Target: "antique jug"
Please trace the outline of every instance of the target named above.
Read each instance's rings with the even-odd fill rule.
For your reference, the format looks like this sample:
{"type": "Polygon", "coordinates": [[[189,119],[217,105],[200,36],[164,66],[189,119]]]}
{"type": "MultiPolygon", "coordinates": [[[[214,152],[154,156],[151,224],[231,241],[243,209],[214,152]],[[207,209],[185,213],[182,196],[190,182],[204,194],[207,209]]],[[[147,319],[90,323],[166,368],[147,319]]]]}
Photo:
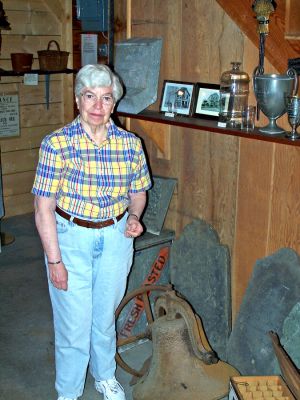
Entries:
{"type": "Polygon", "coordinates": [[[249,85],[250,78],[248,74],[240,70],[241,62],[232,62],[232,69],[223,73],[220,80],[220,101],[219,126],[233,128],[241,128],[242,110],[248,105],[249,85]]]}

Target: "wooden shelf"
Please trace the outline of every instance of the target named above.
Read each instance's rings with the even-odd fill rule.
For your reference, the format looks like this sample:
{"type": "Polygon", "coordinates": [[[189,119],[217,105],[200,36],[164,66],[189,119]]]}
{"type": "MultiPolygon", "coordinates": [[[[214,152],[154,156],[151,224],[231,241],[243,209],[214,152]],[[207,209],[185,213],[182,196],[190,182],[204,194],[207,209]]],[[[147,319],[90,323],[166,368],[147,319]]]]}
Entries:
{"type": "Polygon", "coordinates": [[[208,120],[191,117],[177,116],[173,118],[171,117],[167,117],[162,113],[155,111],[145,110],[137,114],[133,114],[122,112],[117,112],[117,116],[158,123],[183,127],[193,129],[212,132],[219,134],[229,135],[270,142],[278,143],[295,146],[300,146],[300,140],[293,141],[285,137],[285,133],[278,135],[268,135],[259,132],[257,127],[252,133],[248,133],[238,129],[232,129],[217,127],[217,120],[208,120]]]}
{"type": "Polygon", "coordinates": [[[25,74],[36,74],[41,75],[60,74],[68,74],[75,73],[78,71],[74,69],[68,69],[69,68],[59,71],[43,71],[39,69],[33,69],[27,72],[21,72],[19,73],[12,70],[9,71],[3,70],[0,69],[0,77],[3,76],[22,76],[25,74]]]}

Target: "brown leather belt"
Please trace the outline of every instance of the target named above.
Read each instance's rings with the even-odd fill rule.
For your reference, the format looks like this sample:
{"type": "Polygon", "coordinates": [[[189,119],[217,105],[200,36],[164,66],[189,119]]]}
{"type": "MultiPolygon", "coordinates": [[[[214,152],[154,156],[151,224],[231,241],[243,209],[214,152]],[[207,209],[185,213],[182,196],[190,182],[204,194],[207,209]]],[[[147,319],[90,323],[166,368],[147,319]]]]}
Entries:
{"type": "MultiPolygon", "coordinates": [[[[107,220],[95,222],[81,219],[74,217],[72,221],[75,224],[86,228],[99,229],[112,225],[116,222],[113,218],[107,220]]],[[[72,219],[72,216],[67,213],[58,207],[56,207],[55,212],[65,219],[69,221],[72,219]]],[[[118,221],[122,219],[126,212],[126,209],[124,212],[115,218],[118,221]]]]}

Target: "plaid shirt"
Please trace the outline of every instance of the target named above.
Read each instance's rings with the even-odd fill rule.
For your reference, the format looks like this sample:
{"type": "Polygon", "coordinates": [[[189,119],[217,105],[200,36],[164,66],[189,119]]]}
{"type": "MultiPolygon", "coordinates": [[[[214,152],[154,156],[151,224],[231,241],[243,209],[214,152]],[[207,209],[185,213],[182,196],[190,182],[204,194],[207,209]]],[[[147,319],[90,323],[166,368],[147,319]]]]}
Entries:
{"type": "Polygon", "coordinates": [[[58,207],[75,216],[86,219],[105,219],[118,216],[125,211],[129,203],[128,193],[135,193],[147,190],[151,187],[151,181],[140,139],[133,134],[118,127],[110,119],[110,125],[108,129],[107,139],[98,147],[85,132],[82,127],[79,116],[73,122],[45,137],[41,144],[38,165],[32,191],[34,195],[49,197],[55,195],[58,207]]]}

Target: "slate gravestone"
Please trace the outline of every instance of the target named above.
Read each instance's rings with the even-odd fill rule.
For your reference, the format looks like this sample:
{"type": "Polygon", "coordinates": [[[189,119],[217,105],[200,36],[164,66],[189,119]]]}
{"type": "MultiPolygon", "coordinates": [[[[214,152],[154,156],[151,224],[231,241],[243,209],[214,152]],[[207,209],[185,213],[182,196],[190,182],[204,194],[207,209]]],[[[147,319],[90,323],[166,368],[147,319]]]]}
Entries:
{"type": "Polygon", "coordinates": [[[177,180],[173,178],[166,178],[157,176],[153,176],[153,185],[151,189],[148,193],[148,203],[144,214],[142,220],[145,226],[147,232],[152,234],[159,235],[161,232],[169,206],[176,184],[177,180]]]}
{"type": "Polygon", "coordinates": [[[257,261],[254,267],[253,273],[245,294],[228,343],[228,352],[227,361],[240,371],[244,375],[276,375],[280,372],[272,344],[268,332],[272,330],[278,334],[279,338],[285,337],[282,343],[288,343],[289,355],[293,360],[293,351],[297,349],[297,357],[299,363],[299,341],[300,319],[296,320],[295,316],[299,317],[300,281],[300,260],[296,252],[291,249],[285,248],[263,259],[257,261]]]}
{"type": "Polygon", "coordinates": [[[283,330],[281,338],[281,343],[284,347],[287,353],[291,355],[294,363],[300,370],[300,298],[299,301],[292,309],[284,321],[283,326],[283,330]]]}
{"type": "MultiPolygon", "coordinates": [[[[292,309],[291,311],[285,319],[283,323],[282,335],[280,339],[281,344],[294,363],[299,370],[300,366],[300,302],[298,302],[292,309]]],[[[272,371],[276,371],[276,375],[282,375],[280,366],[277,357],[271,364],[272,371]]]]}
{"type": "Polygon", "coordinates": [[[197,219],[185,227],[178,240],[174,241],[171,252],[171,264],[170,268],[171,282],[174,286],[175,290],[182,294],[201,318],[206,335],[212,348],[218,355],[220,359],[224,359],[226,355],[226,348],[228,339],[231,329],[231,307],[230,284],[230,258],[228,248],[220,243],[217,233],[211,226],[204,221],[197,219]]]}
{"type": "Polygon", "coordinates": [[[115,44],[115,70],[122,79],[125,86],[126,91],[125,95],[119,103],[117,107],[117,111],[136,114],[143,110],[153,103],[157,100],[158,81],[159,77],[160,65],[162,42],[162,38],[133,38],[115,44]]]}
{"type": "MultiPolygon", "coordinates": [[[[157,284],[161,285],[170,283],[169,270],[169,257],[167,260],[165,255],[161,255],[160,251],[167,247],[169,253],[175,234],[173,230],[163,229],[164,222],[174,190],[177,180],[172,178],[166,178],[157,176],[153,176],[153,186],[148,192],[148,202],[142,220],[146,230],[144,234],[135,240],[134,247],[135,247],[134,260],[128,280],[127,294],[143,285],[146,279],[148,284],[157,284]],[[166,260],[163,264],[162,260],[163,256],[166,260]]],[[[127,316],[132,310],[133,300],[124,309],[118,318],[117,329],[119,334],[124,331],[124,326],[128,320],[127,316]]],[[[131,332],[134,336],[146,330],[146,320],[145,313],[142,313],[141,318],[135,324],[131,332]]],[[[153,305],[155,297],[161,293],[156,292],[151,297],[151,302],[153,305]]]]}

